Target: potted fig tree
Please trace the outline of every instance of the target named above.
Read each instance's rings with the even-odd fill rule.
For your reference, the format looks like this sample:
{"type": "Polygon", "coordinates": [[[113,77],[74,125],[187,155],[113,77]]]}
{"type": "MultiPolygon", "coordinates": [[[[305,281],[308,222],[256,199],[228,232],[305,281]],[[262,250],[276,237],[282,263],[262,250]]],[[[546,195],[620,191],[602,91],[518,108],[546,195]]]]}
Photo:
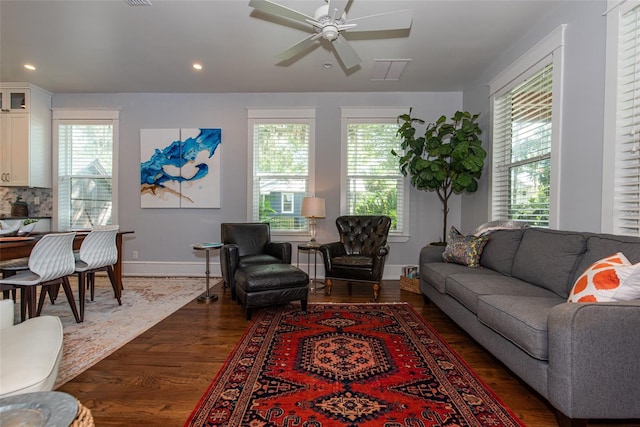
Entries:
{"type": "Polygon", "coordinates": [[[391,151],[398,158],[400,170],[404,176],[409,175],[411,184],[417,189],[427,191],[435,191],[442,203],[443,219],[441,244],[446,244],[447,228],[447,221],[449,210],[449,199],[453,193],[474,193],[477,189],[486,156],[479,137],[481,130],[477,123],[478,114],[473,115],[465,111],[458,111],[449,119],[443,115],[437,121],[426,126],[424,135],[420,136],[416,127],[425,123],[421,118],[412,117],[411,111],[398,117],[399,128],[397,133],[401,138],[402,152],[391,151]]]}

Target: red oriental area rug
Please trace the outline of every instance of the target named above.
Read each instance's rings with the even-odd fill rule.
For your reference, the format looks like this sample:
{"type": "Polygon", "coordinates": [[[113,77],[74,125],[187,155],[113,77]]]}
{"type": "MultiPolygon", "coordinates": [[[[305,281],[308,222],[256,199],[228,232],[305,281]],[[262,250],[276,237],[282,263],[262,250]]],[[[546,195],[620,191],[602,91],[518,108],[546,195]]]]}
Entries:
{"type": "Polygon", "coordinates": [[[295,426],[310,427],[333,426],[381,426],[390,427],[413,426],[524,426],[410,305],[405,303],[389,304],[334,304],[319,303],[310,305],[305,313],[295,305],[259,311],[250,327],[188,419],[186,426],[295,426]]]}

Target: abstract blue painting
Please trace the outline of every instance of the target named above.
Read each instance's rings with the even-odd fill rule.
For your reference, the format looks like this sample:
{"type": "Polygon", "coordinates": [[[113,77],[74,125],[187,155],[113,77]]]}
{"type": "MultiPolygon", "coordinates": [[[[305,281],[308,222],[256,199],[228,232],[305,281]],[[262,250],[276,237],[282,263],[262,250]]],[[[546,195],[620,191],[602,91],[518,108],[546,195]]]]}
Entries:
{"type": "Polygon", "coordinates": [[[196,129],[141,129],[141,208],[220,208],[220,158],[221,128],[198,128],[196,129]]]}

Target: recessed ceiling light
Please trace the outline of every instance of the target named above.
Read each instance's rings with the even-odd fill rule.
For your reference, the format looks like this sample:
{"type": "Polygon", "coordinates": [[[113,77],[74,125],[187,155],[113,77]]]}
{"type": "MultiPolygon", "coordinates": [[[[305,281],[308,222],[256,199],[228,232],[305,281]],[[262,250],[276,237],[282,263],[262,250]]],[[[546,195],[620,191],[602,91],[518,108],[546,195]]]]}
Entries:
{"type": "Polygon", "coordinates": [[[323,68],[327,69],[331,69],[333,66],[333,64],[331,63],[324,63],[323,66],[323,68]]]}
{"type": "Polygon", "coordinates": [[[195,63],[191,66],[196,70],[202,70],[203,68],[203,66],[202,65],[198,63],[195,63]]]}
{"type": "Polygon", "coordinates": [[[29,69],[27,70],[35,71],[36,69],[37,68],[33,65],[29,64],[24,64],[24,68],[29,69]]]}

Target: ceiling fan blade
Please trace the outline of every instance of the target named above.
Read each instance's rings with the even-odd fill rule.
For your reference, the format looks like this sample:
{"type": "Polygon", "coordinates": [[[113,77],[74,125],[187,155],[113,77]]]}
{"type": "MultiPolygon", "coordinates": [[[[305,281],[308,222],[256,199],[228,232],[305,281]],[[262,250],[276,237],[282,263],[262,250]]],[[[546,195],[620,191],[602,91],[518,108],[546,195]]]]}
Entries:
{"type": "Polygon", "coordinates": [[[287,18],[292,20],[306,23],[310,20],[315,21],[314,18],[305,14],[281,5],[269,0],[250,0],[249,6],[254,8],[260,11],[279,16],[287,18]]]}
{"type": "Polygon", "coordinates": [[[277,56],[280,60],[285,61],[290,59],[303,52],[309,48],[317,39],[322,36],[319,34],[312,34],[289,48],[281,53],[277,56]]]}
{"type": "Polygon", "coordinates": [[[328,0],[328,15],[331,16],[334,20],[338,19],[342,16],[351,0],[328,0]]]}
{"type": "Polygon", "coordinates": [[[412,22],[412,10],[402,10],[392,12],[384,13],[351,19],[348,19],[347,24],[357,24],[356,28],[349,29],[349,32],[366,31],[375,31],[398,30],[407,29],[411,28],[412,22]]]}
{"type": "Polygon", "coordinates": [[[346,69],[350,69],[358,65],[362,61],[357,53],[340,33],[337,38],[332,42],[332,46],[334,49],[337,56],[342,63],[346,69]]]}

